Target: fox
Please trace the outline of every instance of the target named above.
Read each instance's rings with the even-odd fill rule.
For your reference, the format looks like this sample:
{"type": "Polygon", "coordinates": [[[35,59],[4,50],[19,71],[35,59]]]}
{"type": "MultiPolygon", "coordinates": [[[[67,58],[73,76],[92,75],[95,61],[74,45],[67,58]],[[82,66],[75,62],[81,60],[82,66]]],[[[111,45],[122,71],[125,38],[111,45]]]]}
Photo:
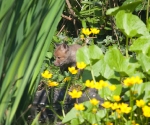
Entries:
{"type": "Polygon", "coordinates": [[[78,49],[82,47],[82,46],[77,44],[69,45],[65,43],[61,43],[63,44],[55,44],[54,57],[55,58],[54,65],[58,67],[60,67],[60,71],[62,72],[64,71],[68,71],[68,67],[72,67],[72,66],[76,67],[76,53],[78,49]]]}

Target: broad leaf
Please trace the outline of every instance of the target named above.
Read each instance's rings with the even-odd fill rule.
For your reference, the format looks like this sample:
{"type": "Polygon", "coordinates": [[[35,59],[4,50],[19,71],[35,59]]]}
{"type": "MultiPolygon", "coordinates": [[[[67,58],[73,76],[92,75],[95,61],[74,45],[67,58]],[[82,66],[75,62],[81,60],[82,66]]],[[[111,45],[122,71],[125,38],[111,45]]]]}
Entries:
{"type": "Polygon", "coordinates": [[[150,57],[149,57],[146,55],[142,53],[138,54],[137,58],[140,63],[142,67],[143,71],[149,74],[150,74],[150,57]]]}
{"type": "Polygon", "coordinates": [[[69,111],[71,112],[68,112],[62,121],[62,123],[65,123],[75,118],[77,118],[77,115],[78,111],[74,108],[73,108],[69,111]]]}
{"type": "Polygon", "coordinates": [[[150,36],[149,35],[147,36],[143,36],[135,40],[131,46],[130,47],[130,51],[141,52],[144,54],[150,54],[148,53],[150,49],[150,36]]]}
{"type": "Polygon", "coordinates": [[[134,15],[131,13],[127,13],[124,11],[120,11],[116,14],[115,19],[116,17],[116,24],[119,29],[127,36],[130,38],[133,37],[137,36],[138,37],[142,35],[145,36],[143,35],[148,35],[149,33],[147,29],[145,24],[141,21],[139,17],[134,15]]]}
{"type": "Polygon", "coordinates": [[[142,2],[141,0],[137,0],[132,2],[130,1],[131,2],[125,1],[121,7],[117,7],[113,8],[107,10],[106,14],[109,15],[115,15],[121,10],[126,10],[128,12],[133,12],[138,5],[142,2]]]}
{"type": "Polygon", "coordinates": [[[107,63],[111,69],[112,69],[120,73],[120,75],[124,75],[122,76],[126,75],[130,76],[134,75],[135,71],[135,69],[139,67],[139,65],[131,58],[124,57],[117,48],[110,48],[108,52],[107,50],[105,57],[103,58],[105,58],[105,62],[107,62],[107,63]]]}
{"type": "Polygon", "coordinates": [[[86,64],[90,64],[92,60],[98,60],[102,58],[103,56],[101,49],[96,46],[97,45],[93,45],[88,47],[86,46],[83,47],[78,50],[76,56],[77,62],[82,62],[82,61],[86,63],[86,64]]]}

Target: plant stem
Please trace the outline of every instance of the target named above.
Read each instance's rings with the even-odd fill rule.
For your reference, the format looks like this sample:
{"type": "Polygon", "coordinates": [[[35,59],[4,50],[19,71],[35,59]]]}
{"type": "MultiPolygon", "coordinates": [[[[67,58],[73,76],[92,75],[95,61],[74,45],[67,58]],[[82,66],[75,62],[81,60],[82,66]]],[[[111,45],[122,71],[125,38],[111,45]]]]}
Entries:
{"type": "Polygon", "coordinates": [[[126,36],[126,57],[128,57],[128,36],[126,36]]]}
{"type": "Polygon", "coordinates": [[[133,104],[132,95],[132,91],[130,87],[130,105],[131,109],[130,116],[130,120],[132,123],[133,110],[133,104]]]}
{"type": "Polygon", "coordinates": [[[146,125],[148,125],[148,116],[146,119],[146,125]]]}
{"type": "Polygon", "coordinates": [[[67,86],[63,100],[61,105],[62,109],[63,118],[64,116],[65,118],[65,115],[64,108],[63,108],[67,94],[69,86],[70,86],[70,80],[67,85],[67,86]]]}
{"type": "Polygon", "coordinates": [[[146,24],[148,28],[148,22],[149,14],[149,10],[150,0],[148,0],[147,6],[146,17],[146,24]]]}
{"type": "Polygon", "coordinates": [[[46,86],[45,90],[46,88],[46,92],[48,99],[49,104],[51,104],[50,106],[50,110],[61,120],[62,120],[62,117],[57,114],[57,113],[53,108],[52,104],[50,100],[47,88],[46,86]]]}
{"type": "Polygon", "coordinates": [[[93,71],[91,63],[90,64],[91,72],[92,78],[94,82],[95,84],[96,82],[93,71]]]}

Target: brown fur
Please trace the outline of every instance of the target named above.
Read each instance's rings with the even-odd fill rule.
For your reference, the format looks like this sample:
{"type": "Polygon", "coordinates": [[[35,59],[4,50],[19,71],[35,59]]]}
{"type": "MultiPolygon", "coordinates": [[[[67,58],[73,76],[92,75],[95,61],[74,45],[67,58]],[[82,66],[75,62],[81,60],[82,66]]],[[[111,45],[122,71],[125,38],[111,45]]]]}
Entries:
{"type": "Polygon", "coordinates": [[[56,45],[56,48],[54,52],[55,62],[54,60],[54,65],[60,67],[61,71],[67,71],[68,69],[68,67],[72,66],[76,66],[76,53],[77,51],[81,46],[77,44],[72,45],[68,45],[64,43],[62,44],[56,45]]]}

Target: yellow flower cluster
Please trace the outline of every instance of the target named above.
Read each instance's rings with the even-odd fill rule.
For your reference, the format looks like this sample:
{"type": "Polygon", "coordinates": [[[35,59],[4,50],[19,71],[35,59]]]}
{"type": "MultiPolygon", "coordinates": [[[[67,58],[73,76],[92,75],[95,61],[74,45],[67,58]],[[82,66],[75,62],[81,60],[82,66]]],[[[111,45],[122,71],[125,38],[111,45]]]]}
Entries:
{"type": "Polygon", "coordinates": [[[86,80],[85,85],[86,87],[98,89],[98,90],[103,88],[106,87],[110,87],[108,88],[112,91],[113,91],[117,88],[116,87],[115,85],[111,85],[109,86],[108,83],[102,80],[98,81],[100,82],[96,82],[94,83],[93,79],[92,81],[88,80],[86,80]]]}
{"type": "Polygon", "coordinates": [[[112,91],[116,90],[116,86],[115,85],[111,85],[110,84],[109,89],[112,91]]]}
{"type": "Polygon", "coordinates": [[[142,108],[143,114],[145,117],[150,117],[150,107],[149,106],[145,106],[142,108]]]}
{"type": "Polygon", "coordinates": [[[94,98],[90,100],[90,102],[92,105],[96,105],[100,102],[96,99],[94,98]]]}
{"type": "MultiPolygon", "coordinates": [[[[86,66],[87,65],[83,62],[77,62],[77,68],[80,69],[84,69],[86,66]]],[[[72,74],[77,74],[78,70],[74,67],[68,67],[69,72],[72,74]]]]}
{"type": "Polygon", "coordinates": [[[111,108],[112,110],[116,110],[118,114],[119,112],[119,114],[122,113],[126,113],[126,114],[130,113],[130,112],[132,108],[127,106],[129,105],[125,103],[123,103],[119,104],[115,102],[116,103],[111,103],[108,101],[107,101],[102,104],[101,105],[105,108],[111,108]]]}
{"type": "Polygon", "coordinates": [[[47,84],[48,86],[53,87],[58,86],[58,83],[53,81],[51,81],[49,80],[47,84]]]}
{"type": "MultiPolygon", "coordinates": [[[[45,70],[42,74],[41,72],[42,77],[48,79],[52,78],[52,74],[47,70],[45,70]]],[[[48,80],[46,84],[50,87],[53,87],[58,86],[58,83],[53,81],[48,80]]]]}
{"type": "Polygon", "coordinates": [[[87,65],[83,62],[77,62],[77,68],[80,69],[84,69],[86,66],[87,65]]]}
{"type": "Polygon", "coordinates": [[[137,107],[143,107],[145,105],[145,101],[141,99],[142,100],[136,100],[136,103],[137,107]]]}
{"type": "Polygon", "coordinates": [[[88,36],[91,34],[99,34],[100,30],[96,28],[89,28],[91,29],[87,28],[82,28],[82,33],[88,36]]]}
{"type": "Polygon", "coordinates": [[[52,74],[47,70],[42,73],[41,74],[43,78],[48,78],[46,79],[52,78],[52,74]]]}
{"type": "Polygon", "coordinates": [[[114,94],[113,99],[118,102],[119,101],[121,100],[120,96],[116,95],[115,96],[114,94]]]}
{"type": "Polygon", "coordinates": [[[85,109],[84,105],[82,104],[76,104],[75,102],[74,108],[77,110],[81,111],[85,109]]]}
{"type": "Polygon", "coordinates": [[[140,80],[140,77],[137,76],[135,77],[128,78],[123,81],[124,85],[129,87],[135,84],[141,84],[143,82],[141,78],[140,80]]]}
{"type": "Polygon", "coordinates": [[[71,72],[73,74],[77,74],[78,70],[75,69],[75,67],[68,67],[69,72],[71,72]]]}
{"type": "Polygon", "coordinates": [[[150,117],[150,107],[146,105],[145,106],[145,101],[141,99],[142,100],[136,100],[136,103],[137,107],[142,108],[143,114],[145,117],[150,117]]]}
{"type": "Polygon", "coordinates": [[[82,91],[78,91],[75,89],[74,88],[72,92],[69,92],[69,94],[71,97],[72,98],[80,98],[82,95],[82,91]]]}

